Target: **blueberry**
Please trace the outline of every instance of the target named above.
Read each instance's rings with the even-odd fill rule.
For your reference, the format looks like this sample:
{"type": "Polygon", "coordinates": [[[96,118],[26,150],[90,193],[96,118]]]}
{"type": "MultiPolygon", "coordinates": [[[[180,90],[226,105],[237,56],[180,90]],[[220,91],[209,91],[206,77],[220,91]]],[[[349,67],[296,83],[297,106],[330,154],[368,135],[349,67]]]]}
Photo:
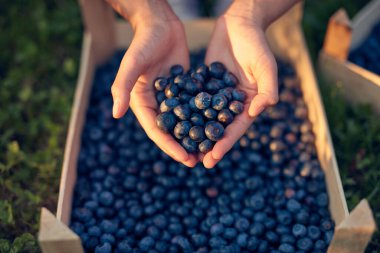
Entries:
{"type": "Polygon", "coordinates": [[[254,209],[256,211],[263,209],[265,205],[265,200],[262,195],[257,194],[252,196],[249,199],[249,203],[253,210],[254,209]]]}
{"type": "Polygon", "coordinates": [[[240,90],[234,89],[232,92],[232,96],[234,100],[239,101],[244,103],[244,102],[246,98],[246,96],[245,92],[240,90]]]}
{"type": "Polygon", "coordinates": [[[181,250],[181,252],[187,253],[191,253],[194,252],[194,251],[190,243],[186,237],[181,236],[177,236],[172,239],[172,244],[177,245],[178,245],[181,250]]]}
{"type": "Polygon", "coordinates": [[[316,240],[319,239],[321,233],[320,229],[317,226],[311,225],[309,227],[308,225],[307,231],[308,237],[312,239],[312,240],[316,240]]]}
{"type": "Polygon", "coordinates": [[[112,234],[116,233],[116,232],[118,228],[118,223],[116,221],[106,220],[102,220],[100,224],[101,231],[102,230],[104,233],[108,233],[112,234]]]}
{"type": "Polygon", "coordinates": [[[217,79],[211,78],[205,85],[205,89],[208,93],[213,94],[217,93],[220,90],[224,87],[224,85],[222,81],[217,79]]]}
{"type": "Polygon", "coordinates": [[[219,122],[225,125],[226,125],[230,124],[233,120],[234,116],[233,115],[229,109],[222,109],[218,114],[218,116],[217,117],[219,122]]]}
{"type": "Polygon", "coordinates": [[[225,96],[226,97],[228,101],[232,100],[232,91],[235,90],[231,87],[228,87],[224,88],[218,91],[218,94],[221,94],[225,96]]]}
{"type": "Polygon", "coordinates": [[[222,94],[216,94],[212,96],[212,105],[213,109],[220,111],[221,110],[227,106],[228,101],[226,97],[222,94]]]}
{"type": "Polygon", "coordinates": [[[172,98],[178,96],[179,92],[179,87],[175,84],[169,84],[165,89],[165,96],[168,98],[172,98]]]}
{"type": "Polygon", "coordinates": [[[223,81],[225,82],[226,86],[233,87],[234,87],[239,83],[238,79],[233,73],[229,72],[225,72],[223,76],[223,81]]]}
{"type": "Polygon", "coordinates": [[[326,250],[326,243],[322,240],[317,240],[314,245],[316,250],[326,250]]]}
{"type": "Polygon", "coordinates": [[[150,236],[155,239],[159,239],[160,235],[160,231],[157,227],[153,226],[151,226],[147,228],[147,234],[150,236]]]}
{"type": "Polygon", "coordinates": [[[191,78],[195,79],[196,80],[201,83],[204,83],[205,81],[205,77],[204,75],[200,73],[195,72],[191,74],[191,78]]]}
{"type": "Polygon", "coordinates": [[[133,251],[131,246],[127,240],[123,240],[119,242],[117,246],[117,250],[120,252],[127,253],[132,253],[133,251]]]}
{"type": "Polygon", "coordinates": [[[186,103],[187,105],[193,96],[189,94],[184,92],[180,92],[178,97],[180,102],[185,104],[186,103]]]}
{"type": "Polygon", "coordinates": [[[147,236],[143,238],[142,238],[138,245],[140,250],[144,252],[148,252],[151,248],[152,249],[155,243],[155,241],[152,237],[148,236],[147,236]]]}
{"type": "Polygon", "coordinates": [[[190,79],[186,81],[185,86],[185,91],[190,94],[194,95],[200,92],[201,92],[202,88],[202,83],[199,81],[195,79],[190,79]]]}
{"type": "Polygon", "coordinates": [[[189,137],[196,142],[200,142],[204,140],[205,139],[204,128],[200,126],[192,126],[189,132],[189,137]]]}
{"type": "Polygon", "coordinates": [[[208,139],[213,140],[211,141],[216,141],[220,140],[223,136],[224,132],[224,130],[223,126],[219,123],[214,121],[211,121],[206,124],[205,133],[208,139]]]}
{"type": "Polygon", "coordinates": [[[288,201],[286,205],[288,210],[293,213],[297,213],[301,208],[301,204],[296,200],[295,199],[292,199],[288,200],[288,201]]]}
{"type": "Polygon", "coordinates": [[[209,152],[212,148],[213,146],[213,142],[211,140],[207,139],[205,140],[200,143],[199,142],[198,148],[201,153],[205,153],[209,152]]]}
{"type": "Polygon", "coordinates": [[[99,237],[101,235],[101,231],[99,227],[95,226],[93,226],[89,228],[88,231],[87,230],[89,236],[95,237],[99,237]]]}
{"type": "Polygon", "coordinates": [[[213,97],[209,94],[205,92],[200,92],[202,93],[197,94],[194,101],[195,105],[198,109],[205,109],[209,107],[211,103],[211,98],[213,97]]]}
{"type": "Polygon", "coordinates": [[[223,63],[219,62],[214,62],[210,64],[209,69],[210,76],[216,78],[221,79],[226,71],[226,69],[223,63]]]}
{"type": "Polygon", "coordinates": [[[286,243],[291,244],[293,245],[296,241],[295,237],[291,235],[287,234],[285,234],[281,236],[280,241],[282,243],[286,243]]]}
{"type": "Polygon", "coordinates": [[[104,243],[101,245],[96,247],[95,249],[95,253],[110,253],[112,252],[112,248],[110,244],[108,243],[104,243]]]}
{"type": "Polygon", "coordinates": [[[160,107],[160,112],[168,112],[172,110],[181,103],[179,101],[177,98],[168,98],[161,102],[160,107]]]}
{"type": "Polygon", "coordinates": [[[184,70],[183,66],[182,66],[178,64],[177,65],[173,65],[170,69],[170,74],[175,77],[179,75],[182,75],[184,71],[184,70]]]}
{"type": "Polygon", "coordinates": [[[194,112],[198,112],[199,110],[196,106],[195,101],[195,97],[192,97],[189,102],[190,109],[194,112]]]}
{"type": "Polygon", "coordinates": [[[191,110],[189,105],[187,104],[182,104],[184,105],[179,105],[175,107],[173,111],[176,116],[181,120],[188,120],[190,118],[191,114],[191,110]]]}
{"type": "Polygon", "coordinates": [[[248,242],[248,235],[245,233],[241,233],[237,236],[237,240],[236,240],[238,245],[243,248],[245,248],[247,246],[248,242]]]}
{"type": "Polygon", "coordinates": [[[216,236],[222,234],[224,230],[224,226],[220,223],[215,223],[217,224],[213,224],[210,229],[210,233],[212,236],[216,236]]]}
{"type": "Polygon", "coordinates": [[[164,91],[166,87],[168,84],[168,80],[166,78],[162,77],[158,77],[154,82],[154,86],[157,91],[164,91]]]}
{"type": "MultiPolygon", "coordinates": [[[[253,236],[248,239],[247,248],[249,250],[252,252],[256,252],[256,249],[259,247],[261,247],[265,250],[263,251],[263,250],[259,248],[259,252],[265,252],[266,248],[267,247],[261,246],[260,241],[255,237],[253,236]]],[[[267,244],[266,240],[261,242],[266,244],[267,244]]]]}
{"type": "Polygon", "coordinates": [[[182,225],[179,223],[171,223],[173,224],[169,224],[168,231],[171,233],[169,234],[176,235],[181,234],[183,230],[182,225]]]}
{"type": "Polygon", "coordinates": [[[196,142],[189,137],[184,137],[186,138],[183,138],[181,143],[183,147],[187,152],[192,153],[196,152],[197,150],[197,146],[196,142]]]}
{"type": "Polygon", "coordinates": [[[127,234],[127,230],[123,228],[119,229],[116,233],[116,237],[119,239],[125,238],[127,234]]]}
{"type": "Polygon", "coordinates": [[[173,130],[176,124],[176,120],[174,114],[169,112],[165,112],[159,114],[156,119],[158,128],[165,132],[169,132],[173,130]]]}
{"type": "Polygon", "coordinates": [[[158,241],[157,243],[156,241],[155,248],[156,250],[161,253],[166,253],[168,249],[169,245],[164,241],[158,241]]]}
{"type": "Polygon", "coordinates": [[[215,237],[211,237],[210,241],[209,239],[209,244],[211,248],[218,249],[219,249],[227,245],[227,242],[222,238],[218,236],[213,236],[215,237]]]}
{"type": "Polygon", "coordinates": [[[295,237],[303,237],[307,234],[307,230],[305,226],[301,224],[295,224],[292,229],[292,232],[295,237]]]}
{"type": "Polygon", "coordinates": [[[236,238],[237,234],[237,230],[233,228],[226,228],[223,233],[223,238],[224,238],[228,240],[236,238]]]}
{"type": "Polygon", "coordinates": [[[250,225],[249,221],[245,218],[241,218],[237,219],[235,223],[235,227],[238,231],[243,232],[247,230],[248,230],[248,229],[250,225]]]}
{"type": "Polygon", "coordinates": [[[190,120],[193,125],[196,126],[202,126],[204,125],[204,121],[202,115],[201,115],[197,113],[193,113],[191,116],[190,120]]]}
{"type": "Polygon", "coordinates": [[[297,248],[300,250],[308,251],[312,249],[313,245],[313,243],[311,239],[307,238],[302,238],[297,241],[297,248]]]}
{"type": "Polygon", "coordinates": [[[205,78],[207,78],[209,73],[209,70],[207,65],[203,64],[202,64],[198,66],[196,70],[196,73],[200,74],[205,78]]]}
{"type": "Polygon", "coordinates": [[[207,242],[207,237],[203,234],[193,234],[191,237],[191,239],[194,245],[197,247],[205,246],[207,242]]]}
{"type": "Polygon", "coordinates": [[[116,241],[114,236],[110,234],[104,233],[106,234],[103,234],[100,238],[100,242],[103,243],[108,243],[112,245],[116,242],[114,241],[116,241]]]}
{"type": "Polygon", "coordinates": [[[234,100],[236,101],[232,101],[229,105],[229,110],[235,114],[237,115],[238,114],[242,113],[244,109],[244,106],[242,102],[238,101],[234,100]]]}
{"type": "Polygon", "coordinates": [[[86,208],[77,208],[73,210],[73,216],[77,218],[78,220],[82,222],[86,222],[90,220],[92,218],[92,214],[90,210],[86,208]]]}
{"type": "Polygon", "coordinates": [[[295,249],[291,244],[285,243],[281,244],[279,247],[279,251],[283,253],[291,253],[295,252],[295,249]]]}
{"type": "Polygon", "coordinates": [[[223,225],[227,226],[231,226],[234,222],[234,217],[230,214],[222,214],[224,215],[220,216],[219,220],[223,225]]]}
{"type": "Polygon", "coordinates": [[[332,230],[334,225],[332,221],[328,219],[324,220],[322,220],[321,225],[322,226],[320,226],[323,231],[327,231],[332,230]]]}
{"type": "Polygon", "coordinates": [[[270,242],[271,244],[275,244],[279,241],[279,237],[278,236],[275,232],[271,231],[267,231],[267,234],[266,232],[265,237],[269,243],[270,242]]]}
{"type": "Polygon", "coordinates": [[[203,113],[204,117],[208,119],[209,120],[215,120],[217,118],[218,112],[215,110],[211,108],[207,108],[203,110],[203,113]]]}

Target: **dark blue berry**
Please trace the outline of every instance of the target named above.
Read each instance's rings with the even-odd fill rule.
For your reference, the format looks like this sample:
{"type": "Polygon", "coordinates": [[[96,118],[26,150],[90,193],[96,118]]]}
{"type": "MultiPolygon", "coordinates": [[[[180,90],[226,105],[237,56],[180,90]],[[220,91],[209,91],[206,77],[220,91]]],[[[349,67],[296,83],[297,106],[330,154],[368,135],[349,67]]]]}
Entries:
{"type": "Polygon", "coordinates": [[[298,212],[301,208],[301,205],[298,201],[294,199],[290,199],[289,201],[288,199],[287,205],[286,203],[287,208],[290,212],[294,213],[298,212]]]}
{"type": "Polygon", "coordinates": [[[207,65],[203,64],[202,64],[198,66],[196,70],[196,73],[200,74],[205,78],[207,78],[209,73],[209,70],[207,65]]]}
{"type": "Polygon", "coordinates": [[[212,236],[216,236],[222,234],[224,230],[224,226],[220,223],[215,223],[217,224],[213,224],[210,229],[210,233],[212,236]]]}
{"type": "Polygon", "coordinates": [[[222,238],[218,236],[214,236],[216,237],[211,237],[210,241],[209,239],[209,244],[211,248],[218,249],[219,249],[227,245],[227,242],[222,238]]]}
{"type": "Polygon", "coordinates": [[[170,69],[170,74],[175,77],[179,75],[182,75],[184,71],[184,69],[181,65],[177,64],[178,65],[173,65],[170,69]]]}
{"type": "Polygon", "coordinates": [[[196,142],[200,142],[204,140],[205,138],[204,128],[200,126],[194,126],[190,129],[189,133],[189,137],[196,142]]]}
{"type": "Polygon", "coordinates": [[[175,84],[169,84],[165,89],[165,96],[168,98],[172,98],[178,96],[179,92],[179,87],[175,84]]]}
{"type": "Polygon", "coordinates": [[[176,116],[181,120],[188,120],[190,118],[191,114],[191,110],[189,105],[187,104],[182,104],[184,105],[179,105],[175,107],[173,111],[176,116]]]}
{"type": "Polygon", "coordinates": [[[87,230],[89,236],[95,237],[99,237],[101,235],[101,231],[99,227],[95,226],[93,226],[89,228],[88,231],[87,230]]]}
{"type": "Polygon", "coordinates": [[[159,114],[156,119],[158,128],[166,132],[169,132],[173,130],[176,124],[176,120],[174,114],[169,112],[165,112],[160,114],[159,114]]]}
{"type": "Polygon", "coordinates": [[[233,100],[232,99],[232,91],[235,90],[231,87],[227,87],[225,88],[224,88],[218,91],[218,94],[220,94],[224,95],[227,99],[229,101],[233,100]]]}
{"type": "Polygon", "coordinates": [[[235,87],[239,82],[238,79],[233,73],[229,72],[225,72],[223,76],[223,80],[226,85],[227,86],[231,87],[235,87]]]}
{"type": "Polygon", "coordinates": [[[297,248],[300,250],[308,251],[312,249],[313,247],[313,243],[311,239],[307,238],[302,238],[297,241],[297,248]]]}
{"type": "Polygon", "coordinates": [[[102,220],[101,224],[100,222],[100,226],[101,230],[105,233],[109,233],[112,234],[116,233],[116,232],[118,228],[118,223],[117,221],[107,220],[102,220]]]}
{"type": "Polygon", "coordinates": [[[162,77],[158,77],[154,82],[154,86],[157,91],[164,91],[168,84],[168,80],[166,78],[162,77]]]}
{"type": "Polygon", "coordinates": [[[179,101],[177,98],[168,98],[161,102],[160,107],[160,112],[168,112],[172,110],[181,103],[179,101]]]}
{"type": "Polygon", "coordinates": [[[185,150],[190,153],[193,153],[197,151],[197,143],[189,137],[184,137],[186,138],[183,138],[181,143],[185,150]]]}
{"type": "Polygon", "coordinates": [[[112,252],[112,248],[110,244],[108,243],[103,243],[103,244],[96,247],[95,249],[95,253],[110,253],[112,252]]]}
{"type": "Polygon", "coordinates": [[[185,86],[185,91],[190,94],[194,95],[202,91],[202,83],[199,81],[195,79],[190,79],[186,81],[185,86]]]}
{"type": "Polygon", "coordinates": [[[245,99],[246,99],[246,95],[245,92],[237,89],[234,89],[232,92],[233,101],[234,100],[239,101],[244,103],[245,99]]]}
{"type": "Polygon", "coordinates": [[[292,232],[295,237],[300,238],[298,237],[303,237],[307,234],[307,230],[305,226],[301,224],[295,224],[292,229],[292,232]]]}
{"type": "Polygon", "coordinates": [[[283,253],[294,253],[295,251],[295,249],[292,245],[287,243],[284,243],[279,246],[279,251],[283,253]]]}
{"type": "MultiPolygon", "coordinates": [[[[260,247],[267,249],[266,248],[266,247],[260,245],[260,241],[255,237],[253,236],[249,238],[248,241],[247,245],[247,249],[253,252],[255,252],[259,246],[260,247]]],[[[268,243],[265,241],[262,241],[262,243],[265,242],[266,245],[268,243]]],[[[262,251],[259,247],[259,252],[262,251]]]]}
{"type": "Polygon", "coordinates": [[[232,101],[229,105],[229,110],[235,114],[237,115],[238,114],[242,113],[244,109],[244,106],[242,102],[238,101],[234,100],[236,101],[232,101]]]}
{"type": "Polygon", "coordinates": [[[209,120],[215,120],[217,118],[218,112],[215,110],[211,108],[207,108],[203,110],[203,113],[204,117],[208,119],[209,120]]]}
{"type": "Polygon", "coordinates": [[[216,94],[212,96],[212,105],[213,109],[220,111],[221,110],[226,107],[227,107],[228,101],[226,97],[222,94],[216,94]]]}
{"type": "Polygon", "coordinates": [[[237,236],[237,240],[236,241],[239,246],[243,248],[245,248],[247,246],[248,242],[248,235],[245,233],[241,233],[237,236]]]}
{"type": "Polygon", "coordinates": [[[313,239],[311,240],[316,240],[320,238],[321,233],[320,229],[317,226],[311,225],[307,228],[308,233],[307,233],[309,238],[313,239]]]}
{"type": "Polygon", "coordinates": [[[117,246],[117,250],[120,252],[127,253],[132,253],[133,251],[131,246],[127,240],[122,240],[124,241],[119,242],[117,246]]]}
{"type": "Polygon", "coordinates": [[[196,112],[200,111],[197,107],[195,103],[195,97],[192,97],[189,102],[190,109],[194,112],[196,112]]]}
{"type": "Polygon", "coordinates": [[[235,223],[235,227],[238,231],[243,232],[247,230],[248,230],[248,229],[250,225],[249,221],[247,220],[249,219],[244,218],[241,218],[237,219],[235,223]]]}
{"type": "Polygon", "coordinates": [[[224,87],[224,85],[222,81],[217,79],[211,78],[205,85],[205,89],[208,93],[213,94],[215,94],[224,87]]]}
{"type": "Polygon", "coordinates": [[[219,62],[214,62],[210,64],[209,68],[209,72],[210,76],[216,78],[221,79],[226,71],[226,69],[223,63],[219,62]]]}
{"type": "Polygon", "coordinates": [[[224,215],[220,216],[219,220],[223,225],[227,226],[231,226],[234,222],[235,219],[234,219],[233,215],[229,214],[222,214],[224,215]]]}
{"type": "Polygon", "coordinates": [[[188,104],[191,99],[193,96],[189,94],[184,92],[180,92],[178,97],[180,102],[183,103],[184,103],[188,104]]]}
{"type": "Polygon", "coordinates": [[[174,129],[174,134],[177,139],[181,139],[188,135],[190,130],[192,126],[190,122],[188,121],[182,121],[178,123],[177,123],[174,129]]]}
{"type": "Polygon", "coordinates": [[[193,125],[196,126],[202,126],[204,125],[204,121],[202,115],[201,115],[197,113],[193,113],[191,116],[190,120],[193,125]]]}
{"type": "Polygon", "coordinates": [[[207,237],[203,234],[193,234],[191,237],[192,243],[193,241],[194,246],[198,247],[205,246],[207,243],[207,237]]]}
{"type": "Polygon", "coordinates": [[[219,122],[225,125],[226,125],[230,124],[233,120],[234,116],[233,115],[229,109],[222,109],[218,114],[218,116],[217,117],[219,122]]]}
{"type": "Polygon", "coordinates": [[[200,92],[202,93],[197,94],[194,101],[195,105],[198,109],[205,109],[209,107],[211,103],[211,98],[213,97],[209,94],[205,92],[200,92]]]}
{"type": "Polygon", "coordinates": [[[204,83],[205,81],[205,76],[200,73],[195,72],[191,74],[191,77],[201,83],[204,83]]]}
{"type": "Polygon", "coordinates": [[[198,148],[201,153],[205,153],[209,152],[212,148],[213,146],[213,142],[211,140],[207,139],[205,140],[200,143],[199,142],[198,148]]]}
{"type": "Polygon", "coordinates": [[[152,237],[148,236],[147,236],[143,238],[142,238],[138,245],[140,249],[141,250],[143,251],[141,252],[147,252],[151,249],[152,249],[155,243],[155,241],[152,237]]]}
{"type": "Polygon", "coordinates": [[[223,238],[228,239],[228,240],[236,238],[237,234],[237,230],[233,228],[226,228],[223,233],[223,238]]]}
{"type": "Polygon", "coordinates": [[[208,139],[213,140],[211,141],[216,141],[220,140],[223,136],[224,132],[224,128],[220,123],[213,121],[211,121],[206,124],[205,133],[208,139]]]}
{"type": "Polygon", "coordinates": [[[108,243],[112,245],[114,245],[116,240],[114,236],[110,234],[104,233],[106,234],[103,234],[100,238],[100,242],[103,243],[108,243]]]}

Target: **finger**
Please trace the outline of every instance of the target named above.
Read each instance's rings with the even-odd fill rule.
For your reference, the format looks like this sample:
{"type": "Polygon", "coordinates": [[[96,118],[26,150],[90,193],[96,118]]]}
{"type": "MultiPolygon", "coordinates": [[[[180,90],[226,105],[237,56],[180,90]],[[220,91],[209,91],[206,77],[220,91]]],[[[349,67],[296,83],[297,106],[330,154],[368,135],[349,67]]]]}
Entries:
{"type": "Polygon", "coordinates": [[[263,70],[256,78],[258,94],[254,96],[250,104],[248,112],[250,117],[257,117],[266,107],[274,105],[278,102],[278,88],[277,69],[277,65],[271,53],[269,53],[264,61],[259,68],[263,70]]]}
{"type": "Polygon", "coordinates": [[[113,108],[113,117],[118,118],[122,117],[126,112],[128,108],[130,99],[130,93],[137,80],[142,73],[144,73],[147,64],[146,61],[142,55],[141,48],[139,45],[141,39],[136,38],[132,42],[129,49],[125,54],[122,60],[114,82],[111,88],[111,91],[113,98],[114,103],[113,108]]]}
{"type": "Polygon", "coordinates": [[[253,121],[253,118],[248,117],[246,110],[245,112],[235,118],[232,124],[228,126],[225,130],[224,137],[218,141],[210,152],[206,154],[203,160],[204,166],[207,168],[211,168],[215,166],[217,162],[219,162],[224,156],[241,137],[246,131],[253,121]]]}

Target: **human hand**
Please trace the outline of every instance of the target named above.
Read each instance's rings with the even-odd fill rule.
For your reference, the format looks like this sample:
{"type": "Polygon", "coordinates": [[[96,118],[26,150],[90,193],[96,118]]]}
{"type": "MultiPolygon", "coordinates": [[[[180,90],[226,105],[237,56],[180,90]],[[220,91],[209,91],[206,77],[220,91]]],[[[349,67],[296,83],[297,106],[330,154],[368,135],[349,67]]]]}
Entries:
{"type": "Polygon", "coordinates": [[[234,1],[227,12],[217,20],[211,40],[209,44],[206,56],[206,64],[216,61],[219,61],[226,65],[227,69],[236,75],[240,81],[240,83],[237,88],[244,91],[247,96],[243,113],[237,116],[232,123],[226,128],[224,136],[221,140],[216,143],[212,150],[203,157],[201,157],[206,168],[212,168],[231,149],[234,144],[244,133],[258,115],[267,107],[276,104],[278,100],[277,67],[274,57],[267,43],[264,32],[267,25],[271,22],[265,14],[264,9],[258,3],[255,7],[256,1],[242,1],[234,1]]]}
{"type": "MultiPolygon", "coordinates": [[[[167,75],[171,66],[177,64],[181,64],[185,69],[189,67],[189,55],[184,30],[182,24],[171,10],[166,1],[152,1],[146,0],[133,2],[129,1],[131,5],[127,5],[129,9],[123,9],[120,1],[108,1],[126,17],[130,22],[135,32],[133,40],[122,60],[116,77],[111,89],[114,102],[113,111],[113,116],[118,119],[125,114],[130,105],[141,125],[149,137],[166,153],[174,159],[190,167],[196,166],[197,158],[193,155],[189,155],[181,145],[175,141],[173,137],[169,134],[164,133],[157,127],[156,122],[157,111],[158,105],[156,101],[153,80],[158,76],[162,76],[167,75]]],[[[128,4],[124,2],[122,4],[128,4]]]]}

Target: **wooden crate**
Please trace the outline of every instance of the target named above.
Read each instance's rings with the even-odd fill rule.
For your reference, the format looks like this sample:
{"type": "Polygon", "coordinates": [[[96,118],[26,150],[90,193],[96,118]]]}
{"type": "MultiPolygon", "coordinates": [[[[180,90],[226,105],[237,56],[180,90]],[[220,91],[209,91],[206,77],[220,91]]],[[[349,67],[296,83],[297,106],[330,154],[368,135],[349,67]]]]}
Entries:
{"type": "MultiPolygon", "coordinates": [[[[72,231],[68,227],[70,220],[74,186],[76,179],[77,160],[81,142],[81,136],[95,69],[112,55],[116,49],[127,47],[131,41],[133,34],[131,29],[125,21],[115,21],[112,11],[103,0],[81,0],[82,12],[86,29],[83,42],[79,78],[74,100],[66,144],[57,211],[56,217],[43,207],[41,214],[41,223],[39,235],[39,243],[44,253],[70,252],[75,253],[84,252],[79,237],[72,231]]],[[[300,26],[300,21],[302,14],[302,4],[298,4],[268,29],[267,37],[275,55],[292,63],[298,73],[315,135],[318,155],[322,167],[325,173],[330,203],[330,210],[336,225],[336,232],[328,252],[362,252],[375,228],[373,217],[367,202],[363,200],[349,216],[326,118],[313,70],[300,26]]],[[[184,24],[190,50],[197,50],[206,46],[210,37],[215,21],[208,19],[185,22],[184,24]]]]}
{"type": "Polygon", "coordinates": [[[373,0],[364,7],[351,21],[343,9],[338,10],[330,19],[325,37],[323,48],[319,54],[318,67],[320,72],[328,82],[339,87],[342,91],[345,98],[349,101],[357,103],[370,103],[376,113],[380,115],[380,76],[361,67],[351,62],[347,59],[351,49],[355,49],[366,39],[374,25],[380,21],[380,0],[373,0]]]}

